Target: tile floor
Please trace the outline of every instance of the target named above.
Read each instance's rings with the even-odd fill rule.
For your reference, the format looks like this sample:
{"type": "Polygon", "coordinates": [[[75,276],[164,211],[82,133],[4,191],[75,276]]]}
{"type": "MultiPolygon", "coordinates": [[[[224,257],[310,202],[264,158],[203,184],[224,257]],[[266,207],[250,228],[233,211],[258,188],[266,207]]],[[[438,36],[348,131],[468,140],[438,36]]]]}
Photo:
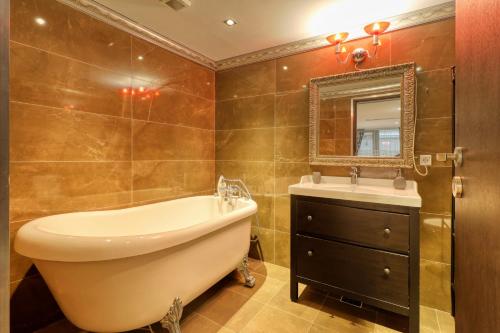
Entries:
{"type": "MultiPolygon", "coordinates": [[[[407,318],[371,308],[358,309],[341,303],[333,296],[306,286],[300,286],[300,303],[292,303],[289,298],[289,270],[280,266],[251,260],[250,267],[256,279],[256,286],[252,289],[244,287],[240,275],[235,272],[224,279],[186,307],[181,325],[182,333],[272,333],[276,332],[283,333],[375,333],[406,332],[407,318]]],[[[421,333],[451,333],[455,331],[453,318],[447,313],[421,306],[421,333]]],[[[39,331],[36,333],[76,333],[81,331],[66,321],[61,321],[39,331]]],[[[152,327],[156,333],[167,332],[157,324],[152,327]]],[[[136,330],[135,332],[146,332],[143,330],[136,330]]]]}

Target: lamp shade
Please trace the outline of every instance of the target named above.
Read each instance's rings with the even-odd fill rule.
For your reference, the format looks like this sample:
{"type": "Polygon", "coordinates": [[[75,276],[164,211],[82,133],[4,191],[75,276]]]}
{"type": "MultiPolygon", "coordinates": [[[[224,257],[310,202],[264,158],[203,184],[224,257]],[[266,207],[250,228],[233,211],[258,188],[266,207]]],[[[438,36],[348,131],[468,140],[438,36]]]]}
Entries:
{"type": "Polygon", "coordinates": [[[341,32],[339,33],[333,34],[326,37],[327,41],[331,44],[333,45],[337,45],[344,41],[348,37],[349,33],[345,32],[341,32]]]}
{"type": "Polygon", "coordinates": [[[383,33],[389,28],[390,24],[390,22],[384,21],[380,21],[378,22],[374,22],[369,24],[364,27],[365,32],[372,36],[375,35],[379,35],[383,33]]]}

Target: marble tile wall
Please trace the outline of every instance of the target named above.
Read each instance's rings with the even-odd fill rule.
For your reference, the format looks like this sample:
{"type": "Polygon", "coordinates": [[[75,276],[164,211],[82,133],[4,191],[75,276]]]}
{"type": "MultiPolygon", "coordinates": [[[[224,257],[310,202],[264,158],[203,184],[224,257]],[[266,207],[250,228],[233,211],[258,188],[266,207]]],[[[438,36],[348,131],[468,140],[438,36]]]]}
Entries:
{"type": "MultiPolygon", "coordinates": [[[[191,195],[213,193],[215,170],[215,73],[210,70],[52,0],[12,0],[11,5],[11,119],[10,129],[11,149],[10,202],[11,240],[22,225],[35,218],[65,212],[126,207],[191,195]],[[47,20],[45,25],[35,24],[35,16],[47,20]]],[[[15,291],[25,278],[36,278],[36,270],[31,269],[31,261],[12,252],[11,263],[11,293],[15,291]]]]}
{"type": "MultiPolygon", "coordinates": [[[[287,192],[288,185],[298,182],[301,175],[308,174],[312,171],[308,163],[308,83],[311,78],[353,71],[353,64],[339,65],[336,61],[333,47],[326,47],[321,49],[273,60],[222,71],[216,73],[216,178],[220,175],[243,178],[259,203],[260,237],[264,260],[278,265],[289,266],[289,217],[290,201],[287,192]]],[[[418,119],[416,143],[416,154],[452,151],[452,94],[451,67],[454,63],[454,20],[450,19],[384,34],[381,38],[383,46],[379,51],[377,58],[367,59],[362,68],[369,68],[415,61],[420,68],[418,75],[418,119]]],[[[421,219],[421,304],[446,311],[451,309],[450,299],[451,177],[451,164],[435,162],[426,178],[419,176],[410,170],[405,172],[406,177],[417,181],[423,200],[421,219]]],[[[395,169],[362,168],[361,177],[395,177],[395,169]]],[[[314,167],[326,175],[347,175],[350,168],[340,167],[314,167]]],[[[360,46],[370,48],[371,38],[346,43],[348,50],[360,46]]],[[[254,232],[258,232],[255,224],[254,232]]]]}

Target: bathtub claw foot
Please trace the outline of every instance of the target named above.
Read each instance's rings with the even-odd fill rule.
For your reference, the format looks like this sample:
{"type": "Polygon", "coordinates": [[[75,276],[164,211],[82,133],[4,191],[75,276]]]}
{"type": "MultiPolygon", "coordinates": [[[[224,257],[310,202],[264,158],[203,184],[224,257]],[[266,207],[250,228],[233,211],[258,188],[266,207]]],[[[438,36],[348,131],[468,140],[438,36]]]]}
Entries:
{"type": "Polygon", "coordinates": [[[256,279],[255,278],[250,272],[248,268],[248,255],[246,255],[243,259],[238,269],[243,275],[245,279],[245,286],[252,288],[255,286],[256,279]]]}
{"type": "Polygon", "coordinates": [[[170,333],[181,333],[180,324],[180,320],[182,316],[183,310],[182,300],[178,297],[174,299],[174,300],[168,312],[165,316],[160,322],[163,328],[167,328],[170,333]]]}

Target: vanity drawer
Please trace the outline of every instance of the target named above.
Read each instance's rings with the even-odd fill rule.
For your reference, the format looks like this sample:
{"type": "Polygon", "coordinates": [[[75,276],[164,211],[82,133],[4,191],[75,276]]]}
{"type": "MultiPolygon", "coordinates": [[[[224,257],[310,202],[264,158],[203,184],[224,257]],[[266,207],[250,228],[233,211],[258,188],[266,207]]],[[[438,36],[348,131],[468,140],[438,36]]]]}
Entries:
{"type": "Polygon", "coordinates": [[[305,236],[297,236],[297,276],[323,283],[338,288],[361,295],[385,301],[405,307],[409,307],[409,292],[408,288],[409,260],[407,255],[396,254],[333,241],[329,241],[305,236]]]}
{"type": "Polygon", "coordinates": [[[297,232],[300,234],[306,234],[324,236],[380,248],[385,249],[408,253],[409,249],[409,215],[380,211],[363,209],[303,200],[297,200],[297,232]]]}

